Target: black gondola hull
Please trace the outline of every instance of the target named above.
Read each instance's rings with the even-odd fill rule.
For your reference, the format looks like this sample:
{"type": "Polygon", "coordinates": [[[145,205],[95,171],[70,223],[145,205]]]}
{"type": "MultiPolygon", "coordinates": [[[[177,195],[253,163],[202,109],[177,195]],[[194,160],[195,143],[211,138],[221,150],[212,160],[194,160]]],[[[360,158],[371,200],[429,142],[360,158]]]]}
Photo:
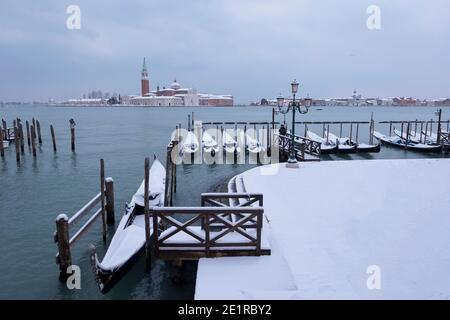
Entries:
{"type": "Polygon", "coordinates": [[[366,153],[379,153],[381,149],[380,143],[378,144],[373,146],[363,147],[357,147],[357,152],[366,153]]]}
{"type": "Polygon", "coordinates": [[[121,266],[117,269],[113,271],[109,270],[105,270],[98,266],[95,258],[91,256],[91,263],[93,267],[94,274],[95,274],[98,286],[101,293],[104,294],[108,293],[114,286],[131,268],[136,262],[143,253],[145,245],[143,246],[133,255],[121,266]]]}

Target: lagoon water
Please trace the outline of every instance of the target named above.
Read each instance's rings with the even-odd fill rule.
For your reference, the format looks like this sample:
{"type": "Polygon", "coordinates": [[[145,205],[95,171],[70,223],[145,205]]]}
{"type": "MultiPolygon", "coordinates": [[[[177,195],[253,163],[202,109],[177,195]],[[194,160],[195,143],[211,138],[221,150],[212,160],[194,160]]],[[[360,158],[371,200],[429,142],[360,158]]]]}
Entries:
{"type": "MultiPolygon", "coordinates": [[[[0,118],[4,118],[11,127],[13,118],[20,117],[24,123],[33,118],[40,119],[43,142],[38,151],[34,160],[27,145],[20,165],[16,165],[14,145],[5,150],[5,158],[0,160],[0,299],[190,299],[194,296],[196,263],[189,263],[183,272],[185,281],[181,284],[173,281],[176,270],[170,263],[152,260],[152,270],[146,273],[142,257],[117,285],[106,295],[99,294],[89,263],[88,246],[92,243],[96,245],[101,259],[106,247],[101,239],[100,227],[98,223],[75,246],[72,255],[73,263],[81,267],[81,290],[69,290],[58,279],[58,267],[55,263],[56,246],[53,242],[56,215],[66,213],[70,216],[99,191],[99,158],[105,158],[106,175],[115,178],[115,194],[116,222],[120,219],[126,201],[130,200],[143,178],[144,158],[156,154],[164,163],[166,147],[171,133],[178,123],[187,126],[187,115],[194,111],[196,120],[211,121],[271,121],[271,108],[260,107],[204,108],[79,107],[25,106],[2,105],[0,109],[0,118]],[[76,122],[76,153],[71,153],[68,121],[72,117],[76,122]],[[53,154],[49,127],[51,123],[55,128],[58,152],[53,154]]],[[[323,107],[321,111],[313,107],[308,114],[299,116],[296,121],[368,121],[373,111],[374,121],[393,120],[427,120],[435,117],[435,108],[411,107],[323,107]]],[[[200,205],[200,192],[211,191],[217,184],[234,175],[249,169],[252,165],[183,165],[178,170],[178,191],[175,197],[175,205],[200,205]]],[[[323,160],[332,160],[443,157],[444,155],[428,155],[383,146],[379,154],[336,155],[324,157],[323,160]]],[[[368,125],[360,126],[360,141],[367,141],[368,125]]],[[[388,125],[376,124],[376,130],[388,134],[388,125]]],[[[443,119],[450,119],[450,108],[443,108],[443,119]]],[[[309,126],[311,130],[321,133],[322,127],[309,126]]],[[[283,115],[278,115],[276,121],[283,121],[283,115]]],[[[297,126],[297,132],[303,132],[303,126],[297,126]]],[[[340,133],[337,126],[330,131],[340,133]]],[[[108,242],[114,230],[110,228],[108,242]]],[[[348,134],[349,128],[345,127],[343,132],[348,134]]]]}

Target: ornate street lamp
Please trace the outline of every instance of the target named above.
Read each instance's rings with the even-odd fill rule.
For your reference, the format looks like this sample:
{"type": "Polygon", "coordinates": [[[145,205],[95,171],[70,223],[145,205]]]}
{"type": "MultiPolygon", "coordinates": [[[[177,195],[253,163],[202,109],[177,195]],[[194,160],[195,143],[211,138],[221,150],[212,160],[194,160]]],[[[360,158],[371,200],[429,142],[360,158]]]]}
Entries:
{"type": "Polygon", "coordinates": [[[312,99],[308,98],[305,99],[305,109],[302,109],[300,103],[296,101],[296,96],[299,87],[299,83],[294,79],[291,84],[291,90],[293,97],[292,101],[288,103],[287,107],[284,106],[284,98],[280,95],[277,100],[278,111],[283,114],[287,114],[288,112],[292,110],[292,121],[291,136],[290,153],[287,165],[287,167],[294,168],[298,167],[298,164],[296,158],[294,145],[295,137],[295,114],[296,110],[301,114],[305,114],[309,111],[309,107],[311,106],[312,99]]]}

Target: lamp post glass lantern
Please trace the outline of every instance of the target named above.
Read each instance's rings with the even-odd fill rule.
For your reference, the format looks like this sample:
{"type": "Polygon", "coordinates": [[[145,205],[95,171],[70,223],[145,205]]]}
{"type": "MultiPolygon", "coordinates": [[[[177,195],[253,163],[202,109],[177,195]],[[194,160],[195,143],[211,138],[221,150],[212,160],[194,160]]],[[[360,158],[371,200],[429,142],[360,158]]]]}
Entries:
{"type": "Polygon", "coordinates": [[[311,107],[311,99],[306,97],[305,102],[305,109],[302,109],[300,103],[296,101],[296,96],[299,87],[299,83],[294,79],[291,84],[291,91],[293,96],[292,101],[289,102],[287,108],[284,108],[284,98],[280,95],[277,99],[278,111],[283,114],[287,114],[288,112],[292,110],[292,121],[291,134],[290,132],[291,137],[290,152],[288,162],[288,166],[293,167],[298,167],[296,156],[294,143],[295,139],[295,114],[297,110],[301,114],[306,114],[309,110],[310,105],[311,107]]]}

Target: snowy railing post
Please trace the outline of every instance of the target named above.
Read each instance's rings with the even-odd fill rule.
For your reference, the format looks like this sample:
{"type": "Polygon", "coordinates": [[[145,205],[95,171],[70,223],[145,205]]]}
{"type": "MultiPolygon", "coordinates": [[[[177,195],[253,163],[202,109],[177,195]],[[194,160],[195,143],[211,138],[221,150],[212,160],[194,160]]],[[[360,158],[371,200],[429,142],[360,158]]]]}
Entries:
{"type": "Polygon", "coordinates": [[[72,263],[70,248],[69,229],[69,220],[66,214],[60,214],[56,219],[56,228],[57,230],[55,235],[55,239],[58,245],[58,250],[57,263],[59,264],[60,274],[60,278],[64,278],[66,275],[66,270],[72,263]]]}

